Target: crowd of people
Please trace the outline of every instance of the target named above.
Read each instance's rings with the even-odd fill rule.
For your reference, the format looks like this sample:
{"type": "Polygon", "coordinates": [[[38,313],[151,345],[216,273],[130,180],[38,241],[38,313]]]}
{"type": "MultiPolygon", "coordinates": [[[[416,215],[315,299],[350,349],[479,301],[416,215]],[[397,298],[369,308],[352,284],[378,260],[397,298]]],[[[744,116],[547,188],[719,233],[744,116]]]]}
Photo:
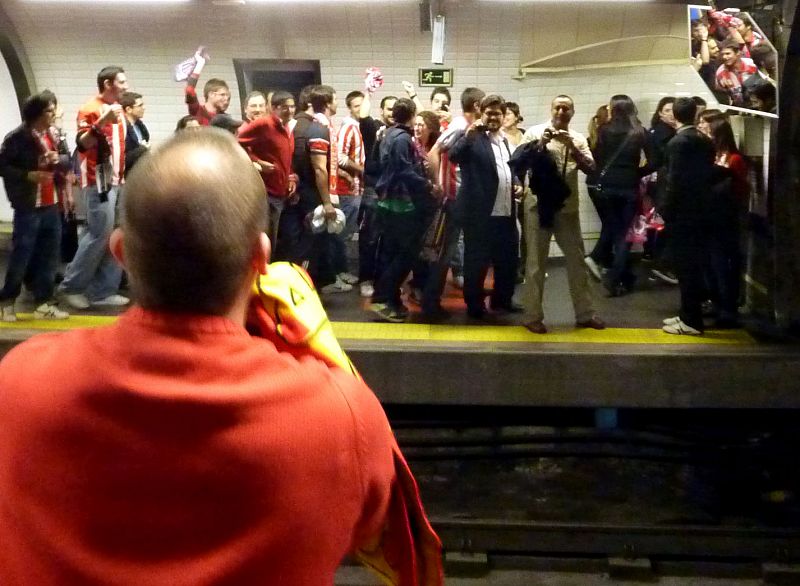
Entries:
{"type": "Polygon", "coordinates": [[[773,46],[756,30],[748,15],[734,15],[720,11],[703,11],[701,18],[693,19],[691,23],[691,39],[692,63],[720,104],[746,108],[777,114],[777,53],[773,46]]]}
{"type": "MultiPolygon", "coordinates": [[[[261,176],[267,193],[273,258],[304,266],[323,296],[349,292],[356,286],[377,319],[401,323],[409,318],[408,302],[419,306],[420,320],[438,322],[449,316],[441,302],[448,274],[462,291],[468,317],[479,321],[489,314],[520,313],[530,332],[547,333],[542,303],[551,241],[554,237],[564,256],[576,326],[602,330],[606,323],[596,314],[589,275],[601,280],[612,298],[635,290],[636,273],[630,251],[634,242],[644,241],[644,257],[654,263],[653,276],[680,286],[685,307],[678,324],[664,324],[665,332],[699,334],[704,328],[694,300],[716,315],[718,327],[738,324],[741,220],[748,196],[747,167],[737,149],[729,121],[723,112],[706,110],[702,99],[661,99],[648,130],[639,121],[637,107],[628,95],[616,95],[593,116],[587,137],[571,127],[576,103],[566,94],[552,99],[550,118],[523,131],[519,105],[471,86],[460,94],[461,115],[452,115],[450,90],[437,86],[425,106],[411,83],[404,82],[405,97],[385,96],[374,119],[370,91],[351,90],[345,97],[346,112],[337,128],[331,120],[338,114],[337,92],[330,85],[308,85],[295,96],[286,91],[250,92],[243,105],[243,121],[228,114],[232,94],[225,80],[211,79],[204,84],[202,102],[196,88],[205,61],[199,52],[185,89],[188,114],[177,123],[177,134],[215,125],[232,133],[261,176]],[[586,256],[579,214],[579,171],[583,172],[603,229],[593,250],[586,256]],[[700,164],[700,156],[684,161],[684,150],[703,146],[711,161],[689,184],[685,181],[700,164]],[[353,240],[358,241],[357,266],[348,255],[353,240]]],[[[30,97],[23,108],[23,124],[6,138],[0,151],[0,168],[14,211],[14,244],[0,301],[3,321],[16,320],[15,302],[24,284],[33,294],[39,319],[65,319],[69,315],[54,301],[63,216],[74,207],[71,185],[77,180],[84,194],[86,222],[57,290],[70,307],[123,306],[130,300],[118,293],[123,273],[108,251],[108,238],[117,221],[117,203],[126,175],[150,148],[142,95],[130,91],[123,68],[106,67],[97,75],[98,93],[78,112],[77,161],[73,166],[57,117],[57,101],[50,91],[30,97]]]]}

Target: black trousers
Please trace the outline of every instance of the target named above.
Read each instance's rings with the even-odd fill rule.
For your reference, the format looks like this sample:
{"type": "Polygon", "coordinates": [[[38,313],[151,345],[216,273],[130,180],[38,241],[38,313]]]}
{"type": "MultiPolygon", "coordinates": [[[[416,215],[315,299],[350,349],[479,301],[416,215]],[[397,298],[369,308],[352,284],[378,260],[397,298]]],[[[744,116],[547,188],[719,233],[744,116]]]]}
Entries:
{"type": "Polygon", "coordinates": [[[378,271],[376,267],[377,262],[379,235],[379,229],[377,215],[377,196],[373,189],[367,188],[362,199],[359,223],[359,238],[358,242],[359,254],[359,281],[375,281],[378,271]]]}
{"type": "Polygon", "coordinates": [[[424,222],[426,215],[425,211],[417,211],[398,213],[378,208],[377,217],[380,234],[378,253],[380,272],[374,285],[374,294],[372,299],[373,303],[385,303],[397,308],[401,306],[401,287],[419,256],[425,231],[427,227],[424,222]]]}
{"type": "Polygon", "coordinates": [[[742,257],[740,245],[740,233],[736,218],[726,226],[711,230],[708,239],[708,262],[707,275],[710,297],[718,309],[718,320],[723,321],[736,320],[738,316],[738,308],[742,274],[742,257]]]}
{"type": "Polygon", "coordinates": [[[493,306],[502,307],[510,305],[513,297],[518,263],[518,231],[514,217],[491,217],[486,221],[479,224],[466,220],[463,227],[464,239],[464,299],[469,310],[479,312],[485,308],[484,302],[485,298],[484,282],[490,266],[494,267],[494,287],[491,301],[493,306]]]}
{"type": "Polygon", "coordinates": [[[702,304],[706,296],[706,290],[704,276],[704,270],[706,265],[707,249],[706,237],[701,227],[676,225],[672,228],[670,245],[674,265],[679,282],[681,298],[680,319],[686,324],[698,330],[703,331],[702,304]]]}
{"type": "Polygon", "coordinates": [[[317,289],[334,282],[336,278],[336,272],[332,264],[332,235],[326,232],[318,234],[313,234],[306,221],[306,217],[315,207],[309,203],[305,203],[309,198],[304,199],[301,195],[301,201],[293,206],[287,206],[281,215],[280,221],[278,245],[275,256],[276,260],[288,261],[306,267],[317,289]]]}

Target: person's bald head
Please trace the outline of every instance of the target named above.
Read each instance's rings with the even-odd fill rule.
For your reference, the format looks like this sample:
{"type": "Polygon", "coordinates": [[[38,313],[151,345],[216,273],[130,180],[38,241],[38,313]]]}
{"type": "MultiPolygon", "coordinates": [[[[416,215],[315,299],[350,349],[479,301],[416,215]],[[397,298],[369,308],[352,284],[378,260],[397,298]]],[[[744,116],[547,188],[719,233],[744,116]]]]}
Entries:
{"type": "Polygon", "coordinates": [[[145,308],[179,312],[221,315],[229,309],[253,275],[256,252],[267,222],[267,202],[264,184],[247,156],[228,132],[209,128],[193,133],[180,133],[142,158],[126,179],[122,219],[124,257],[133,290],[139,304],[145,308]]]}

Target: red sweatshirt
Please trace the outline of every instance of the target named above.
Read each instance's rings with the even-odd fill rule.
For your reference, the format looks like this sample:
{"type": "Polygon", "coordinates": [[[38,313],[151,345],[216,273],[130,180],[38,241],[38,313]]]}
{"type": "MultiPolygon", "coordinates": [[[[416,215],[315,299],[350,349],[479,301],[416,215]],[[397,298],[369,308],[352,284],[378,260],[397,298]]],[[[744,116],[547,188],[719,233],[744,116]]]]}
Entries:
{"type": "Polygon", "coordinates": [[[195,85],[197,82],[197,78],[190,77],[185,88],[185,99],[188,109],[189,114],[197,119],[201,126],[209,126],[213,117],[217,114],[209,112],[205,104],[200,104],[195,85]]]}
{"type": "Polygon", "coordinates": [[[276,197],[286,197],[288,193],[288,179],[292,171],[291,166],[294,149],[294,137],[275,114],[270,114],[241,125],[238,131],[238,139],[241,146],[255,159],[266,161],[275,165],[275,169],[269,173],[262,172],[262,178],[269,194],[276,197]]]}
{"type": "Polygon", "coordinates": [[[376,397],[352,376],[312,358],[299,360],[278,352],[269,341],[249,336],[243,327],[224,318],[165,315],[133,308],[110,327],[40,335],[14,348],[0,363],[0,583],[4,586],[94,584],[166,586],[255,585],[312,586],[330,584],[343,555],[378,531],[385,519],[393,472],[391,431],[376,397]]]}

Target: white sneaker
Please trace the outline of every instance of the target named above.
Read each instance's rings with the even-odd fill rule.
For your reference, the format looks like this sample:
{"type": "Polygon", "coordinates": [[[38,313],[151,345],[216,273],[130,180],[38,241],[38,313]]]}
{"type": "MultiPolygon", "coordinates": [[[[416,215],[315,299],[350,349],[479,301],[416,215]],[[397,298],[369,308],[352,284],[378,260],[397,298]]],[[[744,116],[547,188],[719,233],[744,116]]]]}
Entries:
{"type": "Polygon", "coordinates": [[[658,269],[651,269],[650,274],[651,272],[652,277],[659,279],[664,282],[671,285],[678,285],[679,281],[676,275],[670,271],[658,269]]]}
{"type": "Polygon", "coordinates": [[[374,289],[372,281],[365,281],[360,284],[360,296],[363,298],[371,298],[374,293],[374,289]]]}
{"type": "Polygon", "coordinates": [[[0,310],[0,318],[5,322],[11,323],[17,321],[17,318],[14,304],[1,307],[0,310]]]}
{"type": "Polygon", "coordinates": [[[697,336],[702,335],[702,332],[686,324],[679,319],[677,322],[669,325],[664,325],[662,329],[666,333],[678,335],[688,335],[697,336]]]}
{"type": "Polygon", "coordinates": [[[45,303],[42,304],[34,310],[33,314],[35,319],[54,320],[61,320],[68,319],[70,316],[68,312],[61,310],[54,304],[45,303]]]}
{"type": "Polygon", "coordinates": [[[86,296],[82,294],[64,294],[63,297],[66,302],[72,307],[80,310],[87,309],[91,306],[86,296]]]}
{"type": "Polygon", "coordinates": [[[343,281],[337,277],[336,281],[326,286],[322,287],[321,292],[325,294],[332,293],[342,293],[351,291],[353,288],[353,286],[343,281]]]}
{"type": "Polygon", "coordinates": [[[584,257],[584,261],[590,273],[596,280],[601,281],[602,279],[602,274],[600,266],[594,260],[591,256],[584,257]]]}
{"type": "Polygon", "coordinates": [[[114,294],[104,298],[91,302],[92,305],[97,306],[112,306],[117,307],[126,305],[130,303],[130,299],[121,295],[114,294]]]}
{"type": "Polygon", "coordinates": [[[359,282],[359,278],[356,276],[348,272],[338,273],[338,279],[348,284],[353,285],[359,282]]]}
{"type": "Polygon", "coordinates": [[[677,317],[672,317],[664,319],[663,321],[663,325],[673,325],[677,324],[680,320],[680,317],[676,316],[677,317]]]}

